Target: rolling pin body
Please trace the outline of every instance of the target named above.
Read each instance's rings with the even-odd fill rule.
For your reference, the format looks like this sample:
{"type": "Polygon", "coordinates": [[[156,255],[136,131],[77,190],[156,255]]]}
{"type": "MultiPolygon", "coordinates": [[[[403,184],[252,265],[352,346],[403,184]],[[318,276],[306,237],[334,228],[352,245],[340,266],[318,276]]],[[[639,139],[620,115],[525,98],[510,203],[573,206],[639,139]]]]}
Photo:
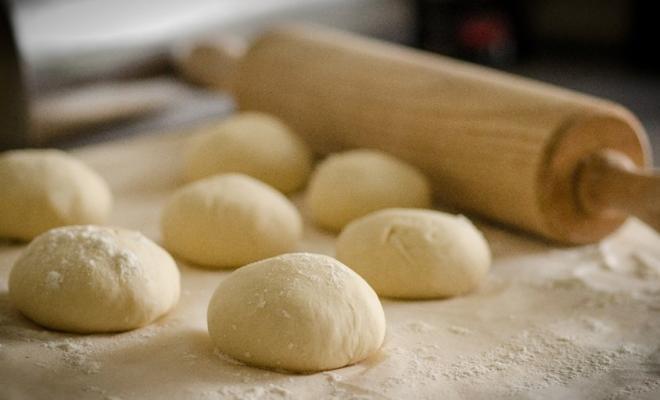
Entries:
{"type": "Polygon", "coordinates": [[[437,198],[443,203],[524,229],[560,242],[585,243],[598,240],[618,227],[626,217],[622,213],[586,213],[581,207],[575,188],[576,175],[585,159],[603,150],[617,150],[641,168],[648,164],[648,146],[641,125],[631,113],[616,104],[537,82],[446,58],[330,30],[293,27],[270,32],[257,40],[239,62],[231,87],[240,108],[274,113],[292,125],[317,152],[326,153],[354,147],[380,148],[417,166],[431,178],[437,198]]]}

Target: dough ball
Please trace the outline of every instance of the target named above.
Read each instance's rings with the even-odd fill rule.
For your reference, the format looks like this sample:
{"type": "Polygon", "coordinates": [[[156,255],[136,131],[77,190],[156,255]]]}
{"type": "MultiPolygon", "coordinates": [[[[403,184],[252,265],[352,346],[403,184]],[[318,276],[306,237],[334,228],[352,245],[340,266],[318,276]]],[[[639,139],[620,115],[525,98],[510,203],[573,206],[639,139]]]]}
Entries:
{"type": "Polygon", "coordinates": [[[375,292],[362,278],[337,260],[323,255],[304,253],[291,253],[257,262],[238,269],[221,282],[210,301],[207,318],[210,336],[220,351],[238,360],[254,366],[300,372],[309,372],[333,369],[359,362],[379,349],[384,340],[385,320],[383,309],[375,292]]]}
{"type": "Polygon", "coordinates": [[[477,286],[484,278],[489,270],[491,259],[489,246],[482,235],[467,218],[430,210],[400,209],[388,209],[376,212],[352,222],[340,233],[336,248],[338,258],[364,278],[381,296],[413,299],[450,297],[468,292],[477,286]]]}
{"type": "Polygon", "coordinates": [[[379,209],[394,207],[405,207],[422,208],[429,207],[431,203],[431,193],[428,181],[420,172],[411,166],[385,153],[374,150],[360,149],[332,155],[319,164],[312,176],[306,196],[306,205],[312,217],[318,225],[329,230],[338,231],[351,221],[379,209]]]}
{"type": "Polygon", "coordinates": [[[195,180],[222,173],[233,172],[246,174],[262,181],[285,193],[293,192],[305,184],[311,169],[311,153],[303,142],[280,120],[270,115],[256,112],[244,112],[226,120],[215,126],[209,127],[194,138],[188,146],[185,157],[185,174],[189,181],[195,180]]]}
{"type": "Polygon", "coordinates": [[[223,268],[237,267],[255,261],[290,251],[295,247],[302,234],[302,221],[297,209],[284,195],[258,180],[239,174],[228,174],[212,177],[192,183],[178,190],[172,197],[164,209],[161,220],[162,232],[166,248],[178,255],[192,262],[206,267],[223,268]]]}
{"type": "Polygon", "coordinates": [[[61,151],[55,150],[15,150],[0,154],[0,236],[24,240],[30,240],[36,236],[54,227],[79,224],[100,224],[106,221],[111,210],[112,195],[105,181],[97,174],[81,162],[61,151]]]}
{"type": "Polygon", "coordinates": [[[15,263],[9,277],[9,294],[13,303],[24,315],[40,325],[57,330],[80,333],[94,333],[124,331],[147,325],[173,308],[178,301],[180,288],[179,270],[168,253],[138,232],[128,230],[94,226],[68,226],[51,230],[35,238],[27,247],[15,263]]]}

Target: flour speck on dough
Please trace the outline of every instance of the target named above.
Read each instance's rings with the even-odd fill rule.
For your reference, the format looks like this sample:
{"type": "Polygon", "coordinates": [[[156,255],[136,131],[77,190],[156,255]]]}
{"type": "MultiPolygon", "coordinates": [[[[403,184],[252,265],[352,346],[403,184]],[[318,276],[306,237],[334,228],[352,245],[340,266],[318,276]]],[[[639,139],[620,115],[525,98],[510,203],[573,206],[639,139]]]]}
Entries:
{"type": "Polygon", "coordinates": [[[55,290],[59,289],[63,279],[60,273],[56,271],[50,271],[46,276],[46,287],[51,290],[55,290]]]}

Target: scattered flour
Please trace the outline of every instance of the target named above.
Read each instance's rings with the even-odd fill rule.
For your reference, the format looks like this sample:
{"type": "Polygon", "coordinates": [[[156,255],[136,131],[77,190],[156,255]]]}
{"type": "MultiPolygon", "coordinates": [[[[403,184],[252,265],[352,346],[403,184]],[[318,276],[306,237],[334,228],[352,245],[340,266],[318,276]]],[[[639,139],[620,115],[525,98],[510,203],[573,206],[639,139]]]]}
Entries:
{"type": "Polygon", "coordinates": [[[505,380],[509,382],[513,391],[525,391],[542,389],[552,385],[565,385],[578,378],[585,378],[610,371],[621,358],[638,355],[635,351],[623,345],[614,350],[597,350],[578,345],[573,340],[541,331],[526,331],[491,350],[475,356],[463,357],[443,372],[443,376],[452,380],[468,380],[474,383],[490,381],[494,383],[505,380]],[[537,379],[521,378],[524,373],[536,375],[537,379]]]}
{"type": "Polygon", "coordinates": [[[626,249],[616,249],[614,245],[610,244],[609,241],[604,241],[597,246],[600,264],[603,269],[630,275],[642,279],[656,279],[660,278],[660,258],[645,250],[628,248],[626,249]]]}
{"type": "Polygon", "coordinates": [[[586,316],[579,319],[585,326],[589,331],[598,334],[604,334],[611,331],[612,329],[608,324],[598,319],[586,316]]]}
{"type": "Polygon", "coordinates": [[[660,378],[656,377],[646,377],[637,382],[632,384],[628,384],[612,393],[612,394],[605,398],[605,400],[624,400],[633,399],[643,394],[660,390],[660,378]]]}
{"type": "Polygon", "coordinates": [[[473,332],[472,330],[459,326],[451,326],[447,329],[452,333],[458,335],[464,336],[472,334],[473,332]]]}
{"type": "Polygon", "coordinates": [[[41,344],[44,347],[59,352],[60,359],[68,366],[86,374],[95,374],[99,373],[102,367],[101,363],[90,358],[94,351],[94,348],[90,341],[77,339],[66,339],[63,341],[49,341],[41,344]]]}
{"type": "Polygon", "coordinates": [[[406,324],[406,327],[409,331],[417,333],[427,333],[432,331],[436,328],[434,326],[422,321],[411,321],[406,324]]]}
{"type": "Polygon", "coordinates": [[[635,267],[634,271],[635,275],[641,279],[660,279],[660,258],[657,258],[650,254],[642,251],[631,254],[635,262],[635,267]]]}
{"type": "Polygon", "coordinates": [[[108,391],[94,385],[87,385],[82,387],[83,392],[94,393],[103,396],[102,399],[105,400],[124,400],[120,397],[115,395],[108,394],[108,391]]]}
{"type": "Polygon", "coordinates": [[[597,252],[597,257],[598,261],[600,261],[603,268],[613,271],[616,271],[620,270],[620,260],[616,252],[612,247],[609,241],[604,240],[595,246],[597,252]]]}
{"type": "Polygon", "coordinates": [[[215,397],[219,399],[254,400],[259,400],[283,398],[288,398],[292,392],[280,386],[272,384],[268,384],[264,386],[256,386],[248,388],[240,387],[234,387],[226,386],[219,389],[215,392],[221,397],[215,397]]]}

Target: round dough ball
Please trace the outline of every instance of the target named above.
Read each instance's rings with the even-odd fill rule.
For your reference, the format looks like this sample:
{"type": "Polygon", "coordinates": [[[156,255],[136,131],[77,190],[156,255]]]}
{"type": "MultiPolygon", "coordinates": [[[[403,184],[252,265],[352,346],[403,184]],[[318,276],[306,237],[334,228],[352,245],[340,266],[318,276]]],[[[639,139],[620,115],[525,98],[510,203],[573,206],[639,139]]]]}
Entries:
{"type": "Polygon", "coordinates": [[[210,301],[207,318],[210,336],[219,350],[233,358],[254,366],[300,372],[322,371],[341,367],[361,361],[379,349],[384,340],[385,328],[385,316],[379,300],[375,292],[361,277],[333,258],[324,255],[304,253],[292,253],[260,261],[238,269],[221,282],[210,301]]]}
{"type": "Polygon", "coordinates": [[[322,227],[336,232],[353,220],[377,210],[385,208],[400,207],[427,208],[431,203],[431,193],[428,181],[417,169],[385,153],[374,150],[360,149],[332,155],[325,159],[316,169],[312,175],[306,196],[306,205],[316,223],[322,227]]]}
{"type": "Polygon", "coordinates": [[[95,333],[124,331],[147,325],[173,308],[178,301],[180,288],[179,270],[168,253],[138,232],[128,230],[94,226],[68,226],[51,230],[35,238],[28,246],[15,263],[9,277],[9,295],[14,305],[26,316],[35,322],[48,328],[77,333],[95,333]]]}
{"type": "Polygon", "coordinates": [[[352,222],[341,233],[336,244],[337,258],[361,275],[381,296],[413,299],[450,297],[468,292],[477,286],[485,277],[490,267],[491,257],[489,246],[482,235],[467,218],[430,210],[400,209],[388,209],[376,212],[352,222]]]}
{"type": "Polygon", "coordinates": [[[209,178],[189,184],[176,192],[165,207],[161,220],[162,232],[166,248],[178,255],[192,262],[203,266],[215,268],[231,268],[290,251],[295,247],[302,234],[302,221],[297,209],[284,195],[263,183],[257,180],[241,174],[227,174],[209,178]]]}
{"type": "Polygon", "coordinates": [[[81,162],[61,151],[55,150],[15,150],[0,154],[0,237],[28,240],[54,227],[79,224],[101,224],[107,220],[112,207],[112,195],[105,181],[97,174],[81,162]]]}
{"type": "Polygon", "coordinates": [[[185,177],[190,181],[221,173],[234,172],[246,174],[262,181],[285,193],[293,192],[303,186],[309,176],[311,168],[311,153],[304,143],[280,120],[271,115],[254,112],[243,112],[203,131],[192,140],[187,149],[185,156],[185,177]]]}

